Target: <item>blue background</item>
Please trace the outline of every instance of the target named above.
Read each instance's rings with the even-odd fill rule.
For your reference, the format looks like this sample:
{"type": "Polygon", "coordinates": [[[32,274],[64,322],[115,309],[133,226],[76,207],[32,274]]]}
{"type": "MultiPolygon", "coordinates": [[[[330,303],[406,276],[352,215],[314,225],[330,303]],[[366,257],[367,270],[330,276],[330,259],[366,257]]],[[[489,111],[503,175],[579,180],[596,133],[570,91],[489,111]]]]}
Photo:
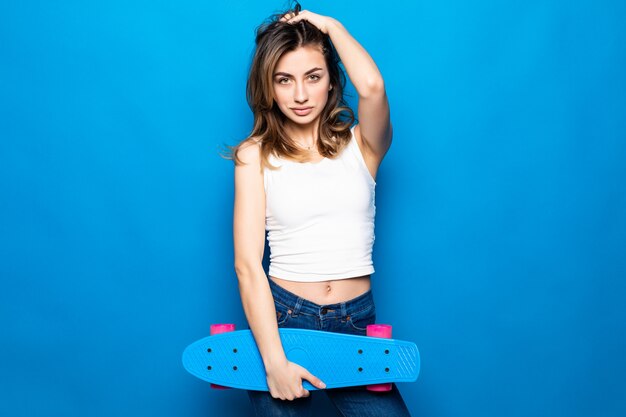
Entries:
{"type": "MultiPolygon", "coordinates": [[[[626,4],[622,1],[399,1],[388,3],[361,1],[304,1],[303,8],[338,18],[374,57],[386,81],[395,130],[394,141],[378,175],[374,289],[380,321],[394,324],[394,337],[416,341],[424,359],[419,382],[399,386],[415,416],[626,416],[626,306],[626,4]]],[[[244,391],[215,392],[182,369],[180,358],[184,346],[208,334],[210,323],[229,322],[245,327],[233,266],[232,241],[233,164],[218,157],[221,144],[235,144],[250,132],[252,117],[245,100],[245,83],[256,25],[286,2],[164,1],[4,1],[0,7],[0,414],[10,416],[237,416],[252,413],[244,391]]],[[[334,415],[328,401],[319,399],[316,415],[334,415]]],[[[353,87],[349,103],[356,105],[353,87]]]]}

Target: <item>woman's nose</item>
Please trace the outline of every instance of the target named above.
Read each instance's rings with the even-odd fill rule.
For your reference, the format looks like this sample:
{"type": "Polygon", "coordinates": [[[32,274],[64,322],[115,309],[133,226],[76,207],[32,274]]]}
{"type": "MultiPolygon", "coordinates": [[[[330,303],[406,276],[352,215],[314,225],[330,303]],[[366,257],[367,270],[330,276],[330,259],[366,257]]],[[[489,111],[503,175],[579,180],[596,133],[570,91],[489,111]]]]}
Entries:
{"type": "Polygon", "coordinates": [[[296,85],[294,95],[294,100],[299,103],[307,102],[308,98],[308,94],[305,87],[304,83],[296,83],[296,85]]]}

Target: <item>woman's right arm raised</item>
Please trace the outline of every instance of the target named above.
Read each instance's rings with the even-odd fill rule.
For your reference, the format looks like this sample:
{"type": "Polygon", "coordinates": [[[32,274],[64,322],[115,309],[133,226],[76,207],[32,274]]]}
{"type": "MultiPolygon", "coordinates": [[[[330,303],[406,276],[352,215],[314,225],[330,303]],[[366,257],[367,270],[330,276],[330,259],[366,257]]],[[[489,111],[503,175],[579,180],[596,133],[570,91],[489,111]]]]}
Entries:
{"type": "Polygon", "coordinates": [[[235,193],[233,227],[234,238],[235,266],[243,308],[263,360],[267,376],[267,381],[272,397],[290,400],[301,397],[308,396],[309,392],[302,387],[303,378],[319,388],[325,388],[324,384],[304,368],[287,360],[283,350],[279,335],[274,304],[268,281],[262,266],[262,261],[265,242],[265,195],[263,177],[260,166],[260,156],[259,145],[249,141],[239,148],[238,157],[245,164],[235,165],[235,193]]]}

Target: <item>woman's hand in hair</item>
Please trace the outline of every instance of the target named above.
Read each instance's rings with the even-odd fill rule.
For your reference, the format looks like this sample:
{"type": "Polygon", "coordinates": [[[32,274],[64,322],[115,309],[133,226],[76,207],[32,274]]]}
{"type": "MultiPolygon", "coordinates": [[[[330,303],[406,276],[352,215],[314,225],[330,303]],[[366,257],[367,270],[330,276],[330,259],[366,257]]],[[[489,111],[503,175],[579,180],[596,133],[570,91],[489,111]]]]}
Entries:
{"type": "Polygon", "coordinates": [[[292,12],[288,13],[281,17],[280,21],[286,22],[291,24],[296,23],[301,20],[306,20],[318,28],[322,32],[325,34],[328,34],[328,30],[330,25],[334,24],[336,20],[330,17],[321,15],[311,12],[307,10],[302,10],[297,16],[292,12]]]}

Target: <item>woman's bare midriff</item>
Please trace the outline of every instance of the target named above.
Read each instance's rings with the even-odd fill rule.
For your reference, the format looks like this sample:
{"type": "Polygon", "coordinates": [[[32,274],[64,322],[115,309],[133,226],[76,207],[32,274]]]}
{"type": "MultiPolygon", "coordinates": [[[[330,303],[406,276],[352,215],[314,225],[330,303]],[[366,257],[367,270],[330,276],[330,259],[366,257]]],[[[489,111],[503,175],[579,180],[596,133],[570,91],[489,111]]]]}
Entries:
{"type": "Polygon", "coordinates": [[[299,282],[286,280],[270,276],[274,282],[288,291],[308,300],[321,305],[327,305],[347,301],[357,297],[363,294],[369,290],[371,285],[370,275],[337,280],[316,282],[299,282]]]}

